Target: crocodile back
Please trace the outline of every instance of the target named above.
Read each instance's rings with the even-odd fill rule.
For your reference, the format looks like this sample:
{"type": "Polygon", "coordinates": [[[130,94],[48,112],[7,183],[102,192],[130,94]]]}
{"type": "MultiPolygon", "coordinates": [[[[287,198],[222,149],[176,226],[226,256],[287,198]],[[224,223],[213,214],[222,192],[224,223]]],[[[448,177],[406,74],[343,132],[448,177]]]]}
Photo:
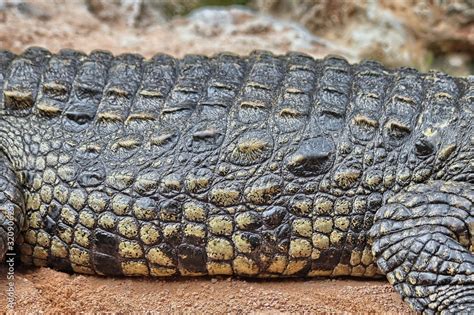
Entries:
{"type": "MultiPolygon", "coordinates": [[[[178,60],[163,54],[146,60],[134,53],[115,56],[99,50],[88,55],[68,50],[53,54],[35,47],[18,56],[8,53],[0,54],[0,78],[2,82],[0,128],[22,130],[16,136],[21,158],[16,171],[23,176],[30,224],[21,247],[23,261],[77,272],[122,275],[227,274],[272,276],[310,275],[340,275],[373,276],[377,274],[367,237],[375,212],[389,195],[412,183],[446,176],[444,162],[458,149],[448,137],[461,110],[459,100],[473,84],[438,73],[422,74],[410,68],[391,70],[372,60],[353,65],[333,55],[319,61],[297,52],[277,57],[267,52],[256,52],[244,58],[226,53],[210,57],[190,55],[178,60]]],[[[8,153],[12,145],[4,144],[2,149],[8,153]]]]}

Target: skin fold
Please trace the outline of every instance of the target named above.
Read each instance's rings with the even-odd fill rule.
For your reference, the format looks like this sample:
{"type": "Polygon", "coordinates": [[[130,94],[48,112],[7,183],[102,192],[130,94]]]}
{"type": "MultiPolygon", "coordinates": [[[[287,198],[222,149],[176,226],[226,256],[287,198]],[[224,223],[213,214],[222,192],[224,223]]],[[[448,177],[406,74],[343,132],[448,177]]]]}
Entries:
{"type": "Polygon", "coordinates": [[[160,53],[149,59],[131,53],[115,56],[101,50],[87,54],[65,49],[55,54],[35,46],[18,55],[3,50],[0,55],[0,258],[16,250],[24,264],[48,266],[62,271],[115,276],[234,275],[256,277],[325,276],[385,277],[416,311],[428,313],[474,311],[474,206],[473,78],[455,78],[439,72],[422,73],[410,68],[389,69],[376,62],[366,61],[352,65],[342,58],[332,55],[320,60],[295,52],[280,57],[261,50],[244,57],[226,53],[208,57],[191,54],[180,60],[160,53]],[[13,237],[17,245],[7,246],[13,237]]]}

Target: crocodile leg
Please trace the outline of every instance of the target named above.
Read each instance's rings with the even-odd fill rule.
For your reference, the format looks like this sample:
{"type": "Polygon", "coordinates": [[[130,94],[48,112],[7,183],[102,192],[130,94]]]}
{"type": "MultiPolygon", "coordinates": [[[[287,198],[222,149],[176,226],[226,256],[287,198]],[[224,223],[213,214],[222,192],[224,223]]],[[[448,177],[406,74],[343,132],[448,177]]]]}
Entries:
{"type": "Polygon", "coordinates": [[[0,155],[0,262],[4,260],[7,252],[13,252],[14,243],[20,231],[24,225],[25,219],[25,207],[23,195],[19,188],[17,177],[10,167],[10,163],[6,157],[0,155]]]}
{"type": "Polygon", "coordinates": [[[372,249],[379,268],[386,274],[389,281],[408,303],[417,311],[428,313],[474,312],[474,256],[472,252],[474,248],[474,185],[466,183],[436,181],[413,186],[389,199],[387,204],[377,212],[374,225],[370,232],[373,242],[372,249]]]}

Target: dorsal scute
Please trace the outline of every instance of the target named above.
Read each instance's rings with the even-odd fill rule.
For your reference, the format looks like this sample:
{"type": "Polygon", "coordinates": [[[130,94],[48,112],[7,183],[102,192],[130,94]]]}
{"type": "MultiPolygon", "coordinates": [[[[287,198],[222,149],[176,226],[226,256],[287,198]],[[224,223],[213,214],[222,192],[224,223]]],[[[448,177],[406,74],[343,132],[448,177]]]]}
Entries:
{"type": "Polygon", "coordinates": [[[386,123],[385,128],[394,128],[395,126],[400,127],[408,132],[411,132],[418,116],[421,110],[424,92],[423,89],[423,76],[419,74],[419,72],[414,69],[406,68],[401,68],[396,72],[393,84],[392,89],[388,91],[388,97],[385,105],[386,123]]]}
{"type": "Polygon", "coordinates": [[[18,56],[10,63],[5,80],[3,91],[3,100],[4,110],[15,112],[15,115],[27,115],[31,110],[35,102],[38,91],[38,86],[41,79],[41,75],[44,67],[51,54],[50,52],[44,49],[36,47],[33,47],[26,50],[22,54],[18,56]]]}
{"type": "Polygon", "coordinates": [[[281,132],[290,132],[302,130],[309,117],[312,107],[313,95],[316,88],[317,74],[317,62],[309,56],[297,53],[289,53],[286,57],[286,72],[282,81],[280,94],[276,103],[276,107],[274,113],[274,120],[276,124],[281,132]]]}
{"type": "Polygon", "coordinates": [[[315,118],[325,132],[332,132],[336,130],[341,129],[344,123],[349,100],[353,76],[351,67],[347,61],[342,57],[329,55],[322,60],[321,76],[319,79],[317,90],[314,98],[315,102],[315,118]]]}
{"type": "Polygon", "coordinates": [[[115,57],[111,64],[108,74],[108,79],[97,113],[97,121],[105,123],[112,122],[124,123],[127,117],[136,92],[140,84],[142,75],[142,57],[134,54],[125,54],[115,57]]]}
{"type": "Polygon", "coordinates": [[[459,102],[460,111],[465,115],[467,115],[472,118],[474,115],[474,76],[471,75],[466,78],[463,82],[464,82],[464,92],[459,102]]]}
{"type": "Polygon", "coordinates": [[[0,53],[0,111],[4,109],[4,102],[3,104],[4,96],[3,89],[7,74],[8,69],[11,62],[16,56],[16,55],[10,52],[11,51],[1,50],[0,53]]]}
{"type": "Polygon", "coordinates": [[[186,126],[186,122],[195,110],[202,96],[206,85],[210,77],[211,69],[208,57],[197,55],[187,55],[182,59],[178,61],[178,73],[176,81],[168,96],[160,113],[160,121],[165,124],[172,124],[179,123],[179,128],[186,126]]]}
{"type": "Polygon", "coordinates": [[[109,78],[107,85],[105,88],[105,94],[107,95],[120,96],[128,98],[133,97],[133,96],[139,85],[141,80],[142,69],[141,69],[143,57],[135,54],[124,54],[116,57],[112,63],[111,67],[108,74],[109,78]]]}
{"type": "Polygon", "coordinates": [[[425,77],[425,88],[424,109],[421,124],[426,127],[430,126],[436,128],[440,127],[443,128],[449,125],[450,122],[456,119],[459,113],[458,104],[458,100],[460,96],[460,89],[456,79],[446,74],[434,71],[430,71],[425,77]]]}
{"type": "Polygon", "coordinates": [[[200,102],[199,111],[201,119],[209,119],[211,120],[224,118],[233,103],[234,100],[240,90],[246,70],[245,64],[242,58],[228,53],[223,53],[215,56],[212,60],[213,71],[207,86],[207,89],[205,94],[200,102]]]}
{"type": "Polygon", "coordinates": [[[359,140],[365,141],[372,140],[377,133],[380,125],[380,119],[383,113],[383,107],[387,88],[390,84],[392,79],[391,73],[383,67],[380,63],[372,61],[365,61],[356,66],[354,76],[354,80],[352,90],[352,96],[350,104],[349,124],[352,136],[359,140]]]}
{"type": "Polygon", "coordinates": [[[113,55],[108,52],[102,51],[92,51],[88,57],[83,59],[78,67],[76,76],[72,85],[71,95],[65,113],[64,122],[66,129],[75,132],[85,129],[89,123],[93,120],[102,97],[104,88],[108,78],[108,72],[113,55]]]}
{"type": "Polygon", "coordinates": [[[175,83],[177,75],[177,61],[173,57],[163,54],[159,54],[154,56],[149,60],[142,63],[143,74],[140,86],[139,86],[127,120],[127,125],[132,127],[136,126],[137,128],[149,123],[154,124],[158,118],[161,110],[169,94],[175,83]]]}
{"type": "Polygon", "coordinates": [[[278,90],[278,86],[283,77],[283,63],[281,59],[266,51],[255,51],[249,57],[251,65],[240,94],[237,101],[236,113],[238,121],[244,124],[248,124],[260,122],[266,119],[271,111],[273,100],[278,90]]]}
{"type": "Polygon", "coordinates": [[[86,55],[78,51],[64,50],[58,54],[51,57],[44,71],[40,86],[39,96],[35,106],[35,112],[42,116],[50,117],[59,115],[64,111],[72,89],[72,84],[77,71],[78,65],[81,59],[86,55]]]}

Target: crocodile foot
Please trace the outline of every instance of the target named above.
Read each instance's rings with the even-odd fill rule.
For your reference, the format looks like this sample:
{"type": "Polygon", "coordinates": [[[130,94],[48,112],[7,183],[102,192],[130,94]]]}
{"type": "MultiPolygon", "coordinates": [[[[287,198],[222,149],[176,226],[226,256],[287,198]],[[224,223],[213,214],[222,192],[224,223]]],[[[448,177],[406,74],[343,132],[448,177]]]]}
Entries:
{"type": "Polygon", "coordinates": [[[465,183],[436,181],[413,186],[391,198],[377,213],[371,235],[373,242],[372,249],[379,268],[386,274],[389,281],[408,303],[417,311],[425,313],[474,313],[474,256],[472,252],[474,248],[474,191],[473,186],[465,183]]]}

